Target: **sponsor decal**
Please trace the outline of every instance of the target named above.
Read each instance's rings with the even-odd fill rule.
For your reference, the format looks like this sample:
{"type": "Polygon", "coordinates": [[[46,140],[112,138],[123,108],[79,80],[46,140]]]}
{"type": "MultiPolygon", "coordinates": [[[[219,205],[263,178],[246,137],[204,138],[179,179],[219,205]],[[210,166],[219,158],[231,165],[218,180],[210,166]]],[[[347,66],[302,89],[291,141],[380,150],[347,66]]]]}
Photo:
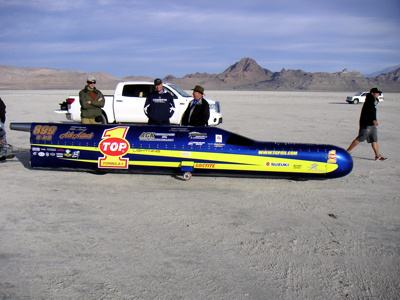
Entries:
{"type": "MultiPolygon", "coordinates": [[[[170,131],[172,132],[176,132],[185,133],[190,131],[186,128],[174,127],[175,128],[170,128],[170,131]]],[[[184,103],[183,105],[185,105],[184,103]]]]}
{"type": "Polygon", "coordinates": [[[62,139],[73,139],[71,140],[80,139],[92,139],[94,135],[94,133],[93,132],[89,134],[84,132],[75,133],[74,131],[68,131],[68,132],[61,134],[60,134],[59,138],[62,139]]]}
{"type": "Polygon", "coordinates": [[[81,126],[71,126],[69,130],[70,131],[78,131],[85,132],[87,129],[87,127],[81,126]]]}
{"type": "Polygon", "coordinates": [[[289,155],[294,156],[298,155],[298,151],[259,151],[258,154],[261,155],[289,155]]]}
{"type": "Polygon", "coordinates": [[[212,147],[217,148],[217,147],[221,148],[225,146],[225,144],[217,143],[208,143],[208,147],[212,147]]]}
{"type": "Polygon", "coordinates": [[[207,133],[194,132],[190,132],[189,134],[189,138],[192,139],[206,139],[207,137],[207,133]]]}
{"type": "Polygon", "coordinates": [[[44,157],[45,155],[45,153],[43,152],[39,152],[38,155],[40,157],[44,157]]]}
{"type": "Polygon", "coordinates": [[[40,148],[38,147],[32,147],[32,151],[36,151],[36,152],[40,151],[40,148]]]}
{"type": "Polygon", "coordinates": [[[144,132],[140,135],[139,140],[143,141],[144,140],[154,140],[155,138],[155,133],[153,132],[144,132]]]}
{"type": "Polygon", "coordinates": [[[66,149],[64,155],[64,157],[71,157],[72,156],[71,151],[72,150],[66,149]]]}
{"type": "Polygon", "coordinates": [[[191,152],[182,152],[182,157],[191,157],[191,152]]]}
{"type": "Polygon", "coordinates": [[[80,152],[81,151],[74,151],[72,154],[72,158],[76,158],[75,159],[79,158],[80,152]]]}
{"type": "Polygon", "coordinates": [[[63,158],[63,153],[56,153],[56,157],[59,158],[63,158]]]}
{"type": "Polygon", "coordinates": [[[328,157],[328,161],[326,162],[331,163],[336,163],[337,161],[337,159],[336,150],[331,150],[330,152],[329,150],[328,157]]]}
{"type": "Polygon", "coordinates": [[[142,141],[155,141],[168,142],[172,142],[174,141],[175,133],[164,133],[148,132],[144,132],[139,136],[139,140],[142,141]]]}
{"type": "Polygon", "coordinates": [[[266,162],[266,166],[269,167],[289,167],[289,163],[278,163],[270,162],[266,162]]]}
{"type": "Polygon", "coordinates": [[[166,103],[168,100],[169,99],[163,98],[154,98],[153,101],[155,103],[166,103]]]}
{"type": "Polygon", "coordinates": [[[140,153],[159,153],[162,151],[155,149],[132,149],[131,152],[140,153]]]}
{"type": "Polygon", "coordinates": [[[215,137],[215,142],[218,143],[222,143],[222,135],[218,134],[216,134],[215,137]]]}
{"type": "Polygon", "coordinates": [[[211,169],[215,168],[215,164],[213,163],[196,163],[194,167],[197,168],[211,169]]]}
{"type": "Polygon", "coordinates": [[[308,170],[310,171],[323,172],[325,171],[317,168],[319,168],[319,164],[317,163],[312,164],[310,165],[308,170]]]}
{"type": "Polygon", "coordinates": [[[101,152],[106,155],[111,156],[122,156],[126,154],[127,150],[129,150],[129,144],[125,139],[119,138],[115,138],[111,137],[105,139],[100,142],[99,147],[101,152]]]}
{"type": "Polygon", "coordinates": [[[129,127],[125,126],[116,127],[104,130],[99,146],[100,152],[105,155],[98,159],[98,168],[103,168],[128,169],[129,158],[121,158],[129,151],[130,147],[129,143],[125,138],[129,127]]]}
{"type": "Polygon", "coordinates": [[[200,146],[205,144],[205,142],[195,142],[197,141],[193,142],[194,141],[190,142],[187,144],[190,146],[196,145],[194,146],[200,146]]]}

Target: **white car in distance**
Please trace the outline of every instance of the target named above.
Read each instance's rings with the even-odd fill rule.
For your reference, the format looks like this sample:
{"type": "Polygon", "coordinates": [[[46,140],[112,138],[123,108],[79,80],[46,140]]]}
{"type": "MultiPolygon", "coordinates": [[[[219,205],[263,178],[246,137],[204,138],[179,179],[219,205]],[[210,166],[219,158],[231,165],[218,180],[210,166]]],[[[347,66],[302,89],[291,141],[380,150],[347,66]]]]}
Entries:
{"type": "MultiPolygon", "coordinates": [[[[353,96],[348,96],[346,99],[346,101],[350,104],[356,104],[365,102],[366,95],[370,92],[366,91],[364,92],[359,92],[353,96]]],[[[383,92],[378,98],[379,102],[380,102],[384,101],[383,92]]]]}

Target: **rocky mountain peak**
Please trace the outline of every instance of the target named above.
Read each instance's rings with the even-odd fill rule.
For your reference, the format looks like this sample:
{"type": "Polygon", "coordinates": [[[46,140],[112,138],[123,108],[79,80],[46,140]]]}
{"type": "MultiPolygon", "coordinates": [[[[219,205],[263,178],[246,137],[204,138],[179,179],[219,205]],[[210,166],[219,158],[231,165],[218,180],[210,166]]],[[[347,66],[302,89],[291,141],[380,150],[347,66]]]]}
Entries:
{"type": "Polygon", "coordinates": [[[388,81],[396,83],[400,83],[400,68],[397,69],[392,71],[385,74],[380,75],[376,77],[376,80],[379,82],[386,82],[388,81]]]}
{"type": "Polygon", "coordinates": [[[268,80],[270,76],[269,76],[271,72],[259,66],[255,60],[248,58],[242,58],[240,61],[228,67],[224,72],[219,75],[219,78],[227,80],[232,79],[253,80],[257,79],[259,81],[268,80]]]}

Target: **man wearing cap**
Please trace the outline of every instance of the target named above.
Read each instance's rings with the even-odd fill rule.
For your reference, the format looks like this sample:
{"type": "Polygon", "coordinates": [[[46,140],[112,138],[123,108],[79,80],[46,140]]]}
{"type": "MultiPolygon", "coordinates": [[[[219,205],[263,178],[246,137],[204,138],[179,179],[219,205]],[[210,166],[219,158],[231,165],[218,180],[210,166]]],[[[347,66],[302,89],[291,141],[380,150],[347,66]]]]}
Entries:
{"type": "Polygon", "coordinates": [[[158,78],[154,80],[155,89],[146,99],[144,107],[144,112],[148,118],[148,125],[170,125],[170,119],[175,111],[175,107],[172,95],[166,91],[163,87],[163,83],[161,79],[158,78]]]}
{"type": "Polygon", "coordinates": [[[209,105],[207,101],[203,97],[204,92],[204,88],[200,85],[196,85],[193,89],[193,95],[194,99],[190,102],[182,118],[182,125],[201,126],[207,126],[210,113],[209,110],[209,105]]]}
{"type": "Polygon", "coordinates": [[[378,149],[378,145],[377,126],[378,126],[376,105],[379,103],[378,97],[383,93],[376,88],[372,88],[367,95],[363,106],[361,112],[359,123],[359,133],[357,137],[351,144],[347,150],[349,153],[361,142],[367,140],[368,143],[371,143],[373,150],[375,154],[375,161],[382,161],[388,159],[381,156],[378,149]]]}
{"type": "Polygon", "coordinates": [[[79,99],[81,107],[81,124],[102,124],[102,108],[105,103],[104,97],[100,90],[96,89],[95,85],[96,83],[96,78],[90,74],[87,79],[87,84],[84,89],[79,92],[79,99]]]}

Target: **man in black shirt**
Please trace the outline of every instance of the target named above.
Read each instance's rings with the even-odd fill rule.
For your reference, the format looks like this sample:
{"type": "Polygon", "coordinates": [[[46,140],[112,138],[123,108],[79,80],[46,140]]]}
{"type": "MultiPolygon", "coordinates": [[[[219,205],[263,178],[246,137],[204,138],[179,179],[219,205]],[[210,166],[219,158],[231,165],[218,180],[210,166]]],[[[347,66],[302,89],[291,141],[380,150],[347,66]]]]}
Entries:
{"type": "Polygon", "coordinates": [[[347,150],[349,153],[361,142],[367,140],[368,143],[371,143],[373,150],[375,154],[375,161],[382,161],[388,159],[381,156],[378,149],[378,142],[377,129],[378,123],[376,115],[377,111],[376,106],[379,101],[378,97],[383,93],[376,88],[372,88],[366,96],[365,102],[362,109],[359,122],[360,126],[359,129],[359,133],[355,140],[354,139],[347,150]]]}

